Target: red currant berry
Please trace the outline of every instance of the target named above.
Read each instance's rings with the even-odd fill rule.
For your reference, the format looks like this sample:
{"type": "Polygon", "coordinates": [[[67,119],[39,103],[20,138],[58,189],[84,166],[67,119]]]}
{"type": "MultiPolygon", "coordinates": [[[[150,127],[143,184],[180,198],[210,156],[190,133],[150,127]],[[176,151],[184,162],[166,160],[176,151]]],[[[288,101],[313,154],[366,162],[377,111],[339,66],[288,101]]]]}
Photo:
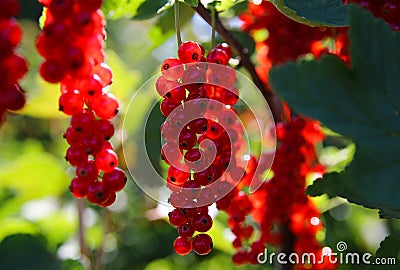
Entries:
{"type": "Polygon", "coordinates": [[[182,61],[178,59],[174,58],[168,58],[163,61],[161,68],[162,76],[166,79],[171,81],[175,81],[179,79],[182,75],[184,71],[184,67],[182,61]]]}
{"type": "Polygon", "coordinates": [[[98,175],[98,170],[94,161],[92,160],[87,160],[86,162],[82,163],[79,164],[76,169],[76,175],[83,180],[88,181],[94,181],[97,179],[98,175]]]}
{"type": "Polygon", "coordinates": [[[178,255],[184,256],[189,254],[191,252],[192,248],[192,240],[189,238],[187,238],[179,236],[179,237],[175,239],[173,246],[175,251],[178,255]]]}
{"type": "Polygon", "coordinates": [[[72,193],[74,197],[79,199],[85,197],[87,193],[87,189],[89,184],[90,183],[79,178],[74,178],[71,182],[70,186],[69,187],[70,192],[72,193]]]}
{"type": "Polygon", "coordinates": [[[174,209],[173,211],[169,212],[168,217],[169,217],[169,221],[172,225],[177,226],[179,226],[187,222],[187,220],[183,213],[178,209],[174,209]]]}
{"type": "Polygon", "coordinates": [[[209,53],[207,57],[207,62],[215,63],[218,64],[223,65],[227,65],[229,61],[229,58],[227,54],[224,50],[217,48],[213,48],[209,53]]]}
{"type": "Polygon", "coordinates": [[[112,191],[116,192],[121,190],[125,187],[127,180],[127,178],[123,170],[119,169],[120,168],[115,168],[113,171],[104,173],[102,180],[106,188],[112,191]]]}
{"type": "Polygon", "coordinates": [[[227,43],[221,43],[217,44],[215,48],[220,49],[222,49],[226,53],[229,58],[232,58],[233,57],[233,53],[230,47],[227,43]]]}
{"type": "Polygon", "coordinates": [[[100,204],[104,203],[109,199],[111,192],[105,186],[102,182],[97,181],[90,183],[87,189],[87,197],[88,201],[89,201],[96,204],[100,204]]]}
{"type": "Polygon", "coordinates": [[[178,232],[180,236],[185,237],[191,237],[194,233],[195,231],[192,225],[188,222],[186,222],[178,227],[178,232]]]}
{"type": "Polygon", "coordinates": [[[189,63],[198,62],[200,61],[202,56],[203,56],[201,47],[200,47],[198,43],[190,41],[185,41],[187,42],[182,43],[180,47],[178,49],[178,53],[179,59],[183,61],[185,63],[189,63]]]}
{"type": "Polygon", "coordinates": [[[109,149],[105,149],[96,154],[95,162],[98,169],[105,172],[110,172],[114,170],[114,169],[118,164],[118,158],[116,154],[113,150],[109,149]]]}
{"type": "Polygon", "coordinates": [[[115,96],[110,93],[104,93],[102,94],[94,97],[90,99],[90,106],[89,106],[95,113],[98,117],[103,119],[108,120],[114,117],[118,114],[119,109],[119,105],[118,101],[115,97],[115,96]]]}
{"type": "Polygon", "coordinates": [[[197,254],[202,255],[206,255],[211,252],[211,251],[213,247],[213,243],[211,237],[207,234],[199,234],[195,236],[193,240],[193,249],[197,254]]]}
{"type": "Polygon", "coordinates": [[[206,232],[211,229],[213,222],[212,218],[207,214],[204,214],[200,213],[195,216],[192,222],[192,224],[195,230],[199,232],[206,232]]]}

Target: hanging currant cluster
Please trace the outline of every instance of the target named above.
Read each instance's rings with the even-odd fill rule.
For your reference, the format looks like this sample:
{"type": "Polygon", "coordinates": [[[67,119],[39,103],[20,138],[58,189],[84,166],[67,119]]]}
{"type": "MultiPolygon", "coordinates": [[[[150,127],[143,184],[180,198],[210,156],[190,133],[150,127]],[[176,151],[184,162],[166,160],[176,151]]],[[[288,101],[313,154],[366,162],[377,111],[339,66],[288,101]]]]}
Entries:
{"type": "Polygon", "coordinates": [[[20,8],[19,0],[1,0],[0,3],[0,81],[0,123],[4,120],[7,110],[20,110],[25,105],[26,99],[24,91],[19,84],[19,80],[23,78],[28,69],[27,61],[15,51],[22,39],[22,30],[17,21],[14,17],[18,15],[20,8]]]}
{"type": "Polygon", "coordinates": [[[72,166],[76,167],[76,177],[71,181],[70,190],[77,199],[86,197],[89,201],[104,207],[111,205],[116,200],[116,192],[125,187],[126,179],[125,173],[117,167],[118,163],[118,158],[109,140],[114,135],[114,126],[110,120],[118,114],[119,104],[116,98],[109,92],[107,87],[112,83],[112,71],[104,62],[105,19],[100,9],[102,1],[98,0],[85,1],[67,0],[60,1],[40,0],[39,2],[46,7],[45,14],[45,21],[42,32],[37,39],[37,48],[40,54],[45,60],[40,67],[40,74],[47,81],[51,83],[60,83],[59,110],[71,117],[70,125],[63,136],[70,146],[66,153],[66,159],[72,166]]]}

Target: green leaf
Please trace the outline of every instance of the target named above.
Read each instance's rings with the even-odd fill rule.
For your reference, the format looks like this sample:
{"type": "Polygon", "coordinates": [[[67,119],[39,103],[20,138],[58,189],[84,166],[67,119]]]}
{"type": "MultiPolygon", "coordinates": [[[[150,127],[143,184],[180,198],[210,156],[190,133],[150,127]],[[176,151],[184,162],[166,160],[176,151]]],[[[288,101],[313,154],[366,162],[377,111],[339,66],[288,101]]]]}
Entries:
{"type": "MultiPolygon", "coordinates": [[[[153,48],[160,46],[172,36],[175,34],[174,13],[174,9],[168,9],[167,12],[163,13],[159,18],[155,25],[151,29],[149,32],[149,37],[153,42],[153,48]]],[[[181,27],[183,27],[193,18],[194,12],[192,8],[186,5],[181,5],[179,10],[181,27]]]]}
{"type": "Polygon", "coordinates": [[[83,270],[85,269],[81,262],[80,262],[76,260],[69,259],[64,261],[63,261],[61,266],[61,270],[83,270]]]}
{"type": "MultiPolygon", "coordinates": [[[[377,264],[370,265],[368,269],[373,270],[394,270],[398,269],[398,266],[397,266],[400,262],[398,258],[398,257],[400,250],[400,236],[396,235],[390,235],[385,238],[380,244],[380,246],[375,255],[375,259],[377,258],[384,259],[386,263],[385,265],[381,265],[377,264]],[[389,263],[389,260],[396,260],[393,262],[389,263]]],[[[373,262],[372,258],[370,262],[373,262]]]]}
{"type": "Polygon", "coordinates": [[[300,23],[305,24],[311,26],[343,26],[347,25],[347,13],[348,7],[347,5],[343,5],[341,0],[270,0],[280,11],[288,17],[300,23]]]}
{"type": "Polygon", "coordinates": [[[43,237],[20,234],[15,235],[12,235],[4,239],[0,244],[1,268],[9,270],[19,270],[23,269],[28,270],[61,270],[60,263],[55,256],[47,251],[45,239],[43,237]]]}
{"type": "Polygon", "coordinates": [[[158,14],[158,10],[168,3],[168,0],[137,0],[133,1],[129,0],[108,0],[103,2],[102,9],[103,11],[109,19],[119,19],[123,17],[127,17],[136,20],[143,20],[151,18],[158,14]]]}
{"type": "Polygon", "coordinates": [[[158,10],[168,3],[168,0],[146,0],[140,5],[136,11],[136,13],[132,18],[132,19],[137,20],[142,20],[151,18],[157,15],[158,15],[158,10]]]}
{"type": "Polygon", "coordinates": [[[190,6],[193,7],[197,7],[199,3],[199,0],[184,0],[184,4],[185,3],[190,6]]]}
{"type": "Polygon", "coordinates": [[[398,88],[400,84],[400,52],[397,47],[400,42],[400,33],[395,33],[381,20],[374,19],[371,13],[359,7],[351,7],[350,26],[351,51],[353,66],[352,70],[336,56],[325,56],[319,61],[291,63],[272,69],[270,73],[270,82],[274,89],[295,109],[302,113],[320,120],[330,128],[354,140],[356,144],[356,152],[354,160],[350,167],[340,174],[328,174],[321,180],[317,180],[307,190],[309,194],[314,196],[326,193],[331,196],[342,196],[353,202],[372,208],[377,208],[382,210],[399,211],[400,207],[400,158],[399,154],[400,150],[400,92],[398,88]]]}

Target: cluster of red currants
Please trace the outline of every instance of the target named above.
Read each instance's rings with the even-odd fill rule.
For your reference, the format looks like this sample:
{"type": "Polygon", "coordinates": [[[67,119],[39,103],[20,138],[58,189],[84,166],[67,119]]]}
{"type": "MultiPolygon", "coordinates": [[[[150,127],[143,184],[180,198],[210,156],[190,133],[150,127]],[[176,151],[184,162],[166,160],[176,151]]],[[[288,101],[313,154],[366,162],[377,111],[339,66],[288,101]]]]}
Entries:
{"type": "Polygon", "coordinates": [[[370,10],[377,18],[383,18],[391,27],[393,31],[400,31],[400,1],[396,0],[343,0],[343,4],[355,3],[365,8],[370,10]]]}
{"type": "MultiPolygon", "coordinates": [[[[328,52],[328,48],[322,44],[325,39],[337,35],[341,28],[314,27],[310,27],[292,20],[284,15],[269,1],[254,1],[249,3],[247,11],[238,15],[243,22],[243,29],[251,34],[255,33],[259,30],[267,30],[268,34],[264,40],[258,40],[257,44],[258,48],[266,46],[266,54],[269,63],[276,64],[283,63],[288,61],[295,60],[300,56],[312,53],[315,55],[319,55],[324,52],[328,52]]],[[[262,63],[266,62],[266,57],[260,59],[262,63]]]]}
{"type": "Polygon", "coordinates": [[[242,139],[243,128],[238,119],[237,114],[232,107],[239,99],[239,93],[235,87],[236,71],[226,67],[233,53],[227,44],[219,44],[205,56],[205,50],[200,44],[188,41],[178,47],[178,58],[169,58],[163,61],[161,69],[162,75],[157,79],[156,86],[157,91],[163,98],[160,107],[162,114],[167,118],[161,127],[162,138],[165,142],[162,147],[161,157],[169,166],[167,180],[167,186],[172,192],[169,201],[175,208],[169,215],[170,223],[178,228],[179,236],[174,243],[174,250],[181,255],[185,255],[194,250],[197,254],[204,255],[210,252],[213,244],[210,236],[206,233],[212,226],[213,221],[208,212],[208,207],[221,199],[232,190],[245,173],[245,167],[243,157],[246,146],[242,139]],[[192,239],[193,233],[200,232],[192,239]]]}
{"type": "Polygon", "coordinates": [[[20,5],[18,0],[0,0],[0,82],[0,124],[5,116],[7,110],[19,110],[25,105],[26,99],[25,94],[18,82],[23,77],[27,71],[28,67],[26,60],[14,51],[21,41],[22,37],[22,30],[14,17],[19,13],[20,5]]]}
{"type": "Polygon", "coordinates": [[[119,107],[118,101],[111,93],[107,92],[107,88],[112,82],[112,71],[104,62],[105,19],[100,9],[102,1],[98,0],[83,1],[69,0],[38,0],[47,8],[45,14],[46,18],[42,33],[38,36],[36,45],[39,52],[45,59],[39,70],[42,77],[50,83],[61,83],[61,95],[59,99],[59,110],[68,115],[72,116],[70,125],[64,136],[70,146],[66,154],[66,159],[71,165],[76,167],[76,177],[71,181],[70,190],[77,199],[86,197],[89,201],[104,207],[111,205],[115,200],[117,191],[121,190],[125,185],[127,179],[124,172],[117,167],[118,159],[109,140],[114,135],[114,126],[109,120],[117,115],[119,107]]]}

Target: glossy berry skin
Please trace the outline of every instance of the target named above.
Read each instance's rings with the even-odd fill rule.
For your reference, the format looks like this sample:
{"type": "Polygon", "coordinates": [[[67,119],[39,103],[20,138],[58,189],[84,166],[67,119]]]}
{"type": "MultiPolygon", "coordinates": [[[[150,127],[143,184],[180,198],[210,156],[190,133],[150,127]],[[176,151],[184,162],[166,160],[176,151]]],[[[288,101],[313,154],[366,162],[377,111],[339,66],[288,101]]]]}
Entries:
{"type": "Polygon", "coordinates": [[[192,222],[192,224],[195,230],[199,232],[206,232],[211,229],[213,222],[211,217],[207,214],[199,213],[194,218],[192,222]]]}
{"type": "Polygon", "coordinates": [[[108,199],[110,195],[110,190],[108,190],[102,182],[95,181],[95,182],[90,183],[87,189],[87,197],[88,201],[96,204],[100,204],[105,203],[108,199]]]}
{"type": "Polygon", "coordinates": [[[175,239],[173,246],[176,253],[182,256],[188,255],[192,250],[192,239],[180,236],[175,239]]]}
{"type": "Polygon", "coordinates": [[[119,105],[118,101],[115,96],[110,93],[103,93],[103,94],[90,100],[90,108],[94,111],[97,116],[103,119],[108,120],[114,117],[118,114],[119,109],[119,105]]]}
{"type": "Polygon", "coordinates": [[[198,43],[190,41],[185,41],[187,42],[182,43],[180,47],[178,49],[178,55],[179,59],[183,61],[184,63],[188,63],[199,62],[201,59],[203,55],[202,50],[198,43]]]}
{"type": "Polygon", "coordinates": [[[84,105],[84,101],[82,96],[78,91],[74,91],[72,92],[68,92],[61,95],[59,99],[59,110],[68,115],[73,115],[77,113],[82,112],[84,105]]]}
{"type": "Polygon", "coordinates": [[[207,62],[215,63],[218,64],[223,65],[227,65],[229,61],[229,57],[225,51],[221,49],[215,48],[210,51],[210,52],[207,56],[207,62]]]}
{"type": "Polygon", "coordinates": [[[87,188],[89,184],[88,182],[79,178],[74,178],[71,182],[71,183],[69,187],[70,191],[75,197],[80,199],[85,197],[87,193],[87,188]]]}
{"type": "Polygon", "coordinates": [[[210,253],[212,249],[213,245],[213,242],[211,238],[208,234],[200,234],[196,235],[192,241],[193,241],[193,249],[197,254],[202,255],[206,255],[210,253]]]}
{"type": "Polygon", "coordinates": [[[187,220],[184,214],[178,209],[175,209],[168,214],[169,221],[172,225],[177,226],[179,226],[185,223],[187,220]]]}
{"type": "Polygon", "coordinates": [[[233,57],[233,53],[231,48],[230,47],[227,43],[220,43],[218,44],[217,44],[215,48],[223,50],[227,55],[229,59],[233,57]]]}
{"type": "Polygon", "coordinates": [[[192,225],[188,222],[186,222],[182,224],[178,227],[178,232],[180,236],[185,237],[190,237],[194,234],[195,230],[192,225]]]}
{"type": "Polygon", "coordinates": [[[183,63],[181,60],[174,58],[167,58],[162,62],[161,67],[162,76],[166,79],[170,81],[175,81],[179,79],[182,75],[184,71],[183,63]]]}
{"type": "Polygon", "coordinates": [[[123,170],[122,170],[118,168],[114,168],[114,170],[109,172],[104,173],[104,174],[102,178],[102,182],[103,182],[105,187],[110,190],[116,192],[121,190],[125,187],[127,180],[127,178],[123,170]]]}
{"type": "Polygon", "coordinates": [[[77,166],[76,171],[77,176],[83,180],[90,182],[96,180],[98,175],[98,169],[94,161],[92,160],[88,160],[87,162],[81,163],[77,166]]]}
{"type": "Polygon", "coordinates": [[[114,170],[114,169],[118,164],[118,158],[116,154],[113,150],[109,149],[105,149],[96,154],[95,162],[98,169],[104,172],[110,172],[114,170]]]}

